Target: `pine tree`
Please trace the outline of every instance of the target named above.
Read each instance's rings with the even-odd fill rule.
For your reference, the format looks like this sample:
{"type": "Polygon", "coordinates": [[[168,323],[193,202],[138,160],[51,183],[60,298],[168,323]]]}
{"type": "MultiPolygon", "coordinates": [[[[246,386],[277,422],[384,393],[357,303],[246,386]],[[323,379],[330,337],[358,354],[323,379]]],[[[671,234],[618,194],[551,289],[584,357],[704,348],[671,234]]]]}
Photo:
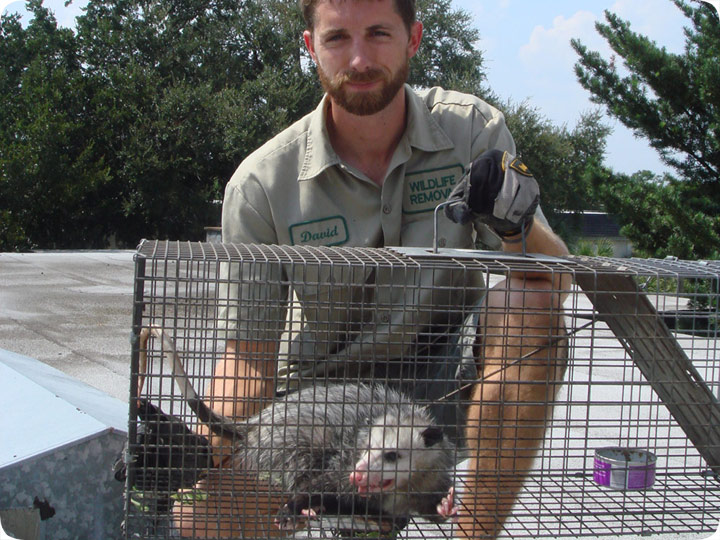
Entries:
{"type": "Polygon", "coordinates": [[[580,58],[575,70],[581,85],[591,93],[593,101],[605,106],[608,112],[657,149],[663,161],[674,169],[679,178],[669,176],[658,178],[643,172],[624,179],[605,169],[595,168],[594,182],[605,199],[606,207],[617,211],[625,232],[643,253],[656,256],[673,255],[691,258],[717,256],[720,243],[720,24],[717,13],[703,2],[688,3],[682,0],[672,0],[692,23],[686,30],[686,44],[683,54],[671,53],[648,38],[633,31],[629,23],[606,11],[606,23],[597,23],[596,29],[608,42],[616,57],[605,59],[598,53],[589,50],[577,39],[572,44],[580,58]],[[623,75],[615,60],[621,58],[629,74],[623,75]]]}

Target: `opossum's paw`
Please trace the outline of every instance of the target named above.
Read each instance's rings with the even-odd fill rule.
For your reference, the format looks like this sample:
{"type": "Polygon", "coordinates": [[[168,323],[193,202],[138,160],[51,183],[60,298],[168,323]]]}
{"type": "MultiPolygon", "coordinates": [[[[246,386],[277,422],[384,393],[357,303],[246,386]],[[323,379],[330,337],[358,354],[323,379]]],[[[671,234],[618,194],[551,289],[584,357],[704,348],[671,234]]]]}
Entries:
{"type": "Polygon", "coordinates": [[[441,518],[446,519],[451,518],[456,519],[458,514],[458,507],[455,503],[455,498],[454,487],[450,487],[448,493],[441,501],[437,506],[437,511],[441,518]]]}
{"type": "Polygon", "coordinates": [[[278,513],[275,518],[275,526],[279,529],[287,531],[294,531],[299,527],[304,519],[289,510],[286,504],[278,513]]]}
{"type": "Polygon", "coordinates": [[[300,527],[305,518],[294,511],[286,504],[280,509],[275,518],[275,524],[278,529],[289,531],[293,531],[300,527]]]}
{"type": "Polygon", "coordinates": [[[298,499],[290,499],[280,510],[277,514],[275,520],[275,524],[279,529],[291,531],[296,529],[300,526],[309,518],[313,518],[317,516],[316,510],[310,507],[310,500],[306,497],[302,497],[298,499]]]}

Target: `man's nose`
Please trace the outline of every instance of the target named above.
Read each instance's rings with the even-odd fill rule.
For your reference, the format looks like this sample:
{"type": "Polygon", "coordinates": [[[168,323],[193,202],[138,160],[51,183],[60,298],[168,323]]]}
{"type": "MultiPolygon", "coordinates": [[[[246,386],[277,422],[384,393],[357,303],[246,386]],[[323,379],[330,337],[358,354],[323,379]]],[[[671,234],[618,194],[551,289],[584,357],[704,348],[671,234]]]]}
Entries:
{"type": "Polygon", "coordinates": [[[371,59],[371,54],[369,46],[365,42],[365,41],[361,39],[359,40],[354,40],[352,47],[350,67],[358,72],[364,72],[373,65],[371,59]]]}

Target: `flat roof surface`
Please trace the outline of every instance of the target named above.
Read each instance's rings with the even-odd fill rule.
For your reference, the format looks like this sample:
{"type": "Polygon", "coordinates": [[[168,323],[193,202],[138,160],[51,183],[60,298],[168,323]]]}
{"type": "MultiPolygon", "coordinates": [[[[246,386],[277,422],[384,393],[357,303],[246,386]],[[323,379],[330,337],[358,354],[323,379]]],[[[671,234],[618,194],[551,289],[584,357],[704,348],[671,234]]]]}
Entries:
{"type": "Polygon", "coordinates": [[[129,394],[130,345],[134,266],[133,259],[134,250],[122,251],[63,251],[28,253],[0,253],[0,348],[36,359],[126,402],[129,394]]]}

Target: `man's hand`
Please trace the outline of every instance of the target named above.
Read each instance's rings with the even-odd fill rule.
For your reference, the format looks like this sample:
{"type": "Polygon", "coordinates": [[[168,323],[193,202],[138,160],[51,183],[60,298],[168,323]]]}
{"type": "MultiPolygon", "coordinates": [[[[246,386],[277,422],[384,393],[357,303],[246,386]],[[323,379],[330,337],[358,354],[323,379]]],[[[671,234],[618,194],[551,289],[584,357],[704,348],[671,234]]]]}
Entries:
{"type": "Polygon", "coordinates": [[[464,224],[472,220],[476,220],[489,226],[499,235],[504,238],[516,235],[528,230],[532,223],[534,214],[539,202],[539,188],[535,179],[524,164],[517,158],[507,153],[496,150],[488,150],[470,164],[468,171],[448,197],[450,204],[445,207],[445,212],[448,218],[457,223],[464,224]]]}

